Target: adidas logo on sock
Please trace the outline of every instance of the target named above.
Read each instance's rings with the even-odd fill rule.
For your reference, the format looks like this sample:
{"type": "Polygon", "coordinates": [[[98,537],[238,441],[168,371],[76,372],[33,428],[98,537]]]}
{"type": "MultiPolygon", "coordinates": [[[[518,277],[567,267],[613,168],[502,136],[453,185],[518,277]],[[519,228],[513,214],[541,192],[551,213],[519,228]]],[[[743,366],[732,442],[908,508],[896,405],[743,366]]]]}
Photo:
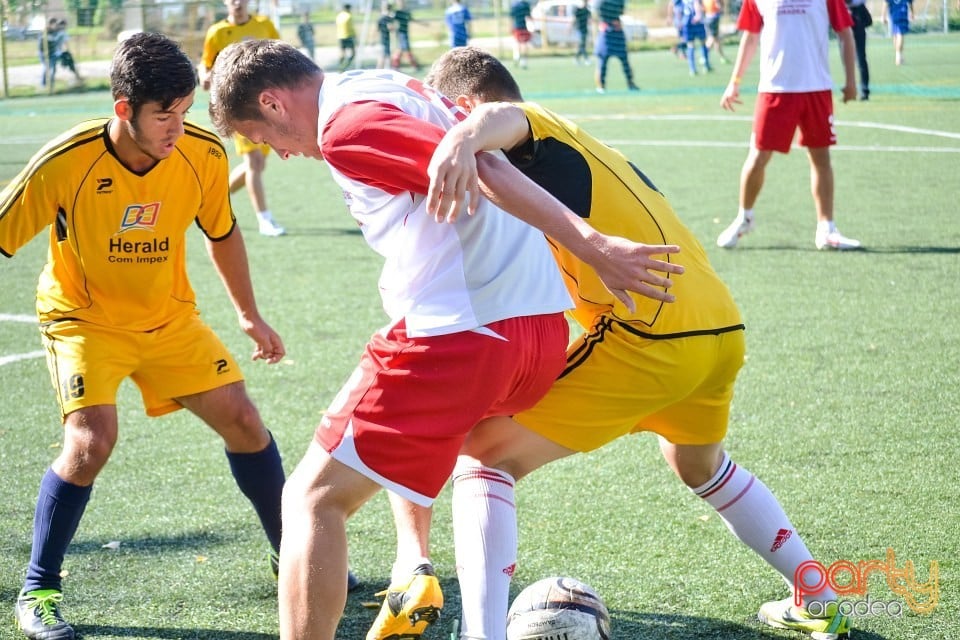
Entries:
{"type": "Polygon", "coordinates": [[[773,544],[770,549],[770,553],[775,552],[782,547],[785,543],[792,535],[792,530],[786,529],[780,529],[775,537],[773,544]]]}

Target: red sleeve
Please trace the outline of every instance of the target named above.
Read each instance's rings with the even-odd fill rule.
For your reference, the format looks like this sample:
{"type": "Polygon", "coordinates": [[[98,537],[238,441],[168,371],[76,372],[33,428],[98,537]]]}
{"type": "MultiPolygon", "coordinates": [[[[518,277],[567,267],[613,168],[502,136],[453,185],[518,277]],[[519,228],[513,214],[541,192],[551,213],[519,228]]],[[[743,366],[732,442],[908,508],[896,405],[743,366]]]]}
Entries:
{"type": "Polygon", "coordinates": [[[349,178],[394,195],[406,191],[426,195],[429,183],[427,170],[432,154],[445,132],[442,128],[408,114],[395,106],[384,102],[365,101],[346,104],[337,110],[326,123],[321,136],[321,151],[325,160],[333,167],[349,178]]]}
{"type": "MultiPolygon", "coordinates": [[[[737,29],[752,33],[759,33],[763,25],[763,19],[756,4],[755,0],[745,0],[743,1],[737,23],[737,29]]],[[[837,0],[842,2],[844,0],[837,0]]]]}
{"type": "Polygon", "coordinates": [[[830,23],[834,31],[838,32],[853,26],[852,16],[846,5],[844,0],[827,0],[827,6],[830,23]]]}

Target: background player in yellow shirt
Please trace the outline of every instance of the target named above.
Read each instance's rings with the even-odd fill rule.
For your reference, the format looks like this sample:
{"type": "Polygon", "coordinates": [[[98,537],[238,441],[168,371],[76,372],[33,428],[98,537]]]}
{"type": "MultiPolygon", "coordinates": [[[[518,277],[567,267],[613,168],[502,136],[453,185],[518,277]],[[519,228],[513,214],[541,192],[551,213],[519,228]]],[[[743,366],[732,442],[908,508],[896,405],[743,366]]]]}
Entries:
{"type": "Polygon", "coordinates": [[[352,5],[348,3],[343,5],[341,11],[335,16],[336,35],[340,49],[340,58],[338,64],[339,71],[344,71],[350,68],[353,63],[356,53],[356,33],[352,13],[352,5]]]}
{"type": "MultiPolygon", "coordinates": [[[[510,162],[601,232],[647,243],[679,245],[684,271],[673,282],[674,303],[633,295],[636,311],[632,312],[605,290],[592,270],[551,240],[556,258],[576,306],[571,315],[586,332],[568,346],[567,367],[541,402],[512,418],[499,418],[472,430],[453,475],[453,502],[456,561],[462,599],[461,639],[503,640],[511,577],[517,560],[515,481],[552,460],[597,448],[621,436],[646,431],[657,433],[665,461],[694,493],[715,508],[730,530],[793,585],[797,567],[813,558],[775,497],[759,479],[733,462],[723,448],[736,376],[743,362],[745,350],[742,319],[730,292],[711,266],[702,246],[650,180],[619,152],[599,142],[570,122],[533,103],[524,103],[514,78],[494,56],[477,48],[454,48],[436,61],[425,81],[472,114],[445,135],[431,161],[428,210],[447,219],[463,202],[467,191],[472,203],[477,195],[476,153],[502,149],[510,162]]],[[[398,554],[384,606],[367,637],[372,640],[420,634],[435,617],[443,599],[428,560],[429,511],[390,495],[397,523],[398,554]],[[425,611],[434,615],[410,618],[410,613],[425,611]]],[[[823,617],[815,617],[789,599],[763,604],[758,617],[768,624],[815,634],[819,640],[833,640],[849,632],[849,621],[831,604],[823,617]]],[[[832,592],[815,596],[825,601],[836,600],[832,592]]]]}
{"type": "Polygon", "coordinates": [[[115,107],[113,117],[83,122],[46,144],[0,193],[0,253],[9,258],[48,226],[50,251],[37,288],[37,309],[47,362],[63,420],[63,448],[42,479],[35,513],[32,552],[25,582],[16,604],[16,621],[29,639],[72,640],[76,634],[60,613],[62,560],[88,502],[94,480],[107,462],[118,439],[117,388],[127,376],[139,387],[147,415],[156,417],[186,407],[222,437],[233,477],[254,506],[274,553],[280,546],[280,500],[285,478],[277,446],[245,390],[241,369],[211,328],[201,320],[185,267],[186,231],[196,225],[204,233],[207,249],[237,312],[241,328],[255,343],[253,358],[275,363],[286,354],[280,336],[261,318],[254,297],[243,239],[232,213],[228,192],[228,159],[218,136],[184,120],[194,100],[196,77],[192,60],[173,42],[163,35],[140,33],[119,44],[109,71],[115,107]]]}
{"type": "MultiPolygon", "coordinates": [[[[210,72],[217,57],[224,48],[233,43],[253,39],[281,39],[278,29],[268,17],[250,14],[247,0],[224,0],[229,14],[227,18],[211,25],[205,36],[201,61],[198,70],[202,88],[208,91],[210,87],[210,72]]],[[[234,169],[230,175],[230,192],[234,193],[245,185],[257,216],[259,232],[263,235],[273,237],[284,235],[286,230],[276,222],[268,206],[263,176],[270,147],[265,144],[256,144],[240,135],[234,135],[235,150],[242,160],[242,164],[234,169]]]]}

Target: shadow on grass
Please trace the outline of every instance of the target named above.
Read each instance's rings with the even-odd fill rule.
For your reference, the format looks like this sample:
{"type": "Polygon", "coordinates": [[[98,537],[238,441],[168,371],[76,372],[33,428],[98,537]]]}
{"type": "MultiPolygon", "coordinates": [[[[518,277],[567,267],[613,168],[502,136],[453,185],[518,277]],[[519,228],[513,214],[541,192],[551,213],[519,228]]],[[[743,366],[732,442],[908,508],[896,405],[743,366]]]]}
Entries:
{"type": "Polygon", "coordinates": [[[104,626],[92,625],[74,625],[78,639],[91,638],[104,638],[108,637],[170,640],[276,640],[279,635],[254,632],[228,631],[217,629],[195,629],[171,627],[104,626]]]}
{"type": "MultiPolygon", "coordinates": [[[[122,538],[120,549],[126,552],[144,552],[150,554],[181,550],[203,550],[226,544],[230,544],[233,540],[216,533],[201,531],[196,532],[187,532],[173,536],[150,536],[138,538],[122,538]]],[[[102,540],[83,540],[72,542],[66,554],[81,554],[100,553],[104,551],[102,540]]]]}
{"type": "MultiPolygon", "coordinates": [[[[626,611],[617,611],[611,612],[614,637],[637,640],[758,640],[787,639],[800,636],[794,632],[774,630],[761,624],[753,617],[745,618],[743,623],[693,616],[626,611]]],[[[853,636],[858,640],[889,640],[885,636],[855,629],[853,636]]]]}

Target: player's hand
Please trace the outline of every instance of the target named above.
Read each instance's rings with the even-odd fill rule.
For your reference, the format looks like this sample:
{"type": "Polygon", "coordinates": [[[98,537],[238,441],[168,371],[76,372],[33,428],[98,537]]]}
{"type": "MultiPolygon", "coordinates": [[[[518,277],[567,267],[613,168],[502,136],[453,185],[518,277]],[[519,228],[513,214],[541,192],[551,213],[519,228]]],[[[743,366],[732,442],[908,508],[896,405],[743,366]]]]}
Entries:
{"type": "Polygon", "coordinates": [[[267,324],[260,319],[248,322],[241,321],[241,326],[243,330],[256,344],[251,360],[264,359],[269,365],[280,361],[285,355],[285,348],[279,335],[267,324]]]}
{"type": "Polygon", "coordinates": [[[434,152],[428,167],[428,176],[430,180],[427,195],[427,212],[439,222],[454,222],[465,208],[470,215],[475,212],[480,196],[480,191],[476,158],[476,151],[455,130],[451,130],[440,142],[434,152]]]}
{"type": "Polygon", "coordinates": [[[735,111],[734,105],[743,103],[739,96],[739,84],[735,80],[731,80],[726,89],[721,99],[720,104],[722,108],[726,110],[735,111]]]}
{"type": "Polygon", "coordinates": [[[855,84],[851,83],[847,83],[844,87],[842,91],[843,98],[843,102],[846,103],[850,101],[855,101],[857,98],[857,89],[855,84]]]}
{"type": "Polygon", "coordinates": [[[649,245],[611,236],[601,236],[602,242],[600,249],[601,259],[593,262],[592,266],[608,290],[633,313],[637,307],[628,292],[633,292],[655,300],[666,302],[674,302],[675,296],[667,291],[673,284],[669,274],[681,274],[685,271],[681,265],[653,257],[659,255],[680,253],[680,248],[675,245],[649,245]]]}

